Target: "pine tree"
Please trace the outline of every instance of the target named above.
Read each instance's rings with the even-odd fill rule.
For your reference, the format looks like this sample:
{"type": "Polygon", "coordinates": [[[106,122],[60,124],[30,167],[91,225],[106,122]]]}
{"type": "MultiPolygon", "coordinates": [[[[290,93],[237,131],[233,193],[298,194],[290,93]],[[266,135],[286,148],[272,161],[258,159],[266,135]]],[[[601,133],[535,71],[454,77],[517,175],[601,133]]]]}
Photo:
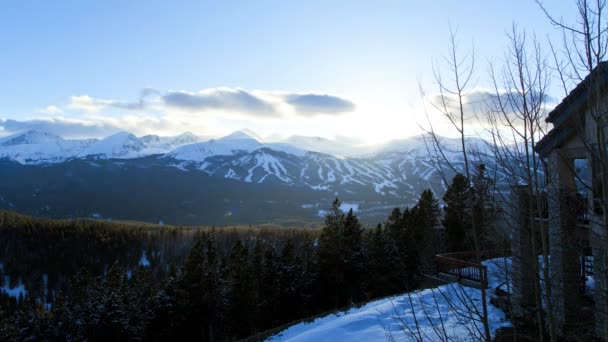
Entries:
{"type": "Polygon", "coordinates": [[[472,204],[471,213],[472,226],[476,228],[476,231],[472,231],[471,234],[475,234],[477,241],[479,251],[481,251],[494,248],[496,246],[491,245],[488,234],[489,232],[489,217],[492,212],[492,205],[490,191],[493,184],[493,180],[486,176],[485,164],[479,164],[476,168],[475,173],[472,178],[469,196],[472,204]]]}
{"type": "Polygon", "coordinates": [[[154,316],[154,306],[153,297],[156,292],[153,281],[149,272],[146,267],[140,266],[133,274],[132,278],[129,280],[125,304],[127,308],[128,321],[125,327],[130,340],[141,339],[144,335],[145,330],[154,316]]]}
{"type": "Polygon", "coordinates": [[[205,338],[204,329],[207,324],[207,321],[202,321],[204,310],[204,285],[203,268],[204,258],[203,243],[199,237],[192,247],[184,263],[181,276],[177,283],[176,290],[177,312],[179,315],[176,319],[176,324],[180,327],[178,331],[183,337],[188,337],[200,339],[205,338]]]}
{"type": "Polygon", "coordinates": [[[146,331],[146,339],[155,341],[174,340],[179,338],[181,330],[182,324],[181,318],[179,312],[180,308],[177,304],[176,286],[176,280],[173,276],[169,276],[161,290],[156,293],[153,306],[154,314],[146,331]]]}
{"type": "Polygon", "coordinates": [[[259,317],[260,326],[265,330],[275,326],[278,326],[282,320],[279,314],[278,314],[280,302],[279,297],[280,288],[278,275],[279,273],[279,262],[277,258],[274,246],[269,243],[265,245],[264,256],[264,263],[261,277],[261,281],[258,290],[260,319],[259,317]]]}
{"type": "Polygon", "coordinates": [[[405,268],[405,273],[406,275],[405,280],[407,289],[412,289],[416,288],[419,271],[421,269],[420,262],[419,242],[416,237],[417,210],[406,208],[403,212],[401,222],[403,233],[403,241],[404,241],[400,247],[399,255],[405,268]]]}
{"type": "Polygon", "coordinates": [[[414,284],[410,273],[415,274],[416,270],[415,266],[416,262],[415,246],[412,235],[412,231],[407,224],[410,220],[409,214],[410,210],[406,208],[402,214],[400,208],[394,208],[384,225],[384,234],[386,241],[386,254],[389,261],[393,268],[392,273],[395,284],[398,289],[409,289],[414,284]]]}
{"type": "Polygon", "coordinates": [[[206,332],[205,336],[209,341],[213,341],[222,336],[222,330],[224,298],[221,267],[217,250],[217,246],[214,236],[209,236],[206,242],[206,260],[204,264],[203,275],[203,291],[204,319],[207,323],[206,332]]]}
{"type": "Polygon", "coordinates": [[[278,313],[281,323],[284,323],[292,321],[299,317],[302,311],[302,297],[301,297],[303,282],[303,272],[304,268],[302,264],[302,260],[296,256],[295,246],[292,239],[289,237],[282,250],[278,262],[278,277],[279,281],[278,286],[279,293],[278,300],[278,313]]]}
{"type": "Polygon", "coordinates": [[[343,241],[345,260],[345,268],[346,298],[348,304],[365,299],[363,296],[363,290],[362,275],[365,271],[366,267],[366,257],[363,243],[362,236],[364,230],[357,217],[354,213],[351,208],[344,219],[343,241]]]}
{"type": "Polygon", "coordinates": [[[229,260],[228,270],[229,274],[227,280],[229,301],[228,308],[228,320],[231,326],[231,330],[235,337],[240,338],[248,336],[254,332],[255,312],[255,289],[253,289],[251,282],[253,278],[251,266],[249,260],[249,250],[242,244],[241,240],[237,240],[233,247],[229,260]]]}
{"type": "Polygon", "coordinates": [[[124,285],[126,274],[116,261],[110,268],[107,275],[102,283],[100,291],[101,296],[99,310],[99,323],[96,325],[92,325],[93,331],[91,338],[106,340],[119,340],[129,338],[126,334],[125,327],[128,321],[125,302],[125,290],[124,285]]]}
{"type": "Polygon", "coordinates": [[[423,191],[416,206],[412,210],[412,221],[413,236],[418,254],[418,260],[420,265],[419,272],[431,274],[435,272],[434,260],[435,262],[435,255],[441,251],[439,231],[439,208],[438,203],[430,189],[423,191]]]}
{"type": "Polygon", "coordinates": [[[362,298],[361,273],[364,269],[365,258],[362,239],[363,228],[351,210],[345,215],[340,209],[340,202],[336,198],[326,218],[319,242],[319,274],[324,293],[324,303],[333,303],[332,308],[342,307],[362,298]]]}
{"type": "Polygon", "coordinates": [[[446,248],[448,252],[459,252],[472,249],[466,245],[466,231],[471,225],[470,194],[469,183],[466,177],[459,173],[454,176],[450,185],[444,194],[443,199],[446,205],[444,210],[445,214],[444,219],[442,223],[446,230],[446,248]]]}

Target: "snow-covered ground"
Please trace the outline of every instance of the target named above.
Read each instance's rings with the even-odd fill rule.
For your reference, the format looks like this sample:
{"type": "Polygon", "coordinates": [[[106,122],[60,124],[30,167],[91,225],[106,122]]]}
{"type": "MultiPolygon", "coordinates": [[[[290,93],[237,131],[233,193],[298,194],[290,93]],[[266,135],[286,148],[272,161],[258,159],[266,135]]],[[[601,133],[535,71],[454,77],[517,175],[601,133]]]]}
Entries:
{"type": "MultiPolygon", "coordinates": [[[[445,340],[445,336],[458,341],[477,341],[483,332],[481,324],[471,319],[470,312],[476,310],[481,311],[481,290],[461,286],[457,284],[447,284],[436,288],[417,291],[371,302],[361,307],[323,317],[308,323],[299,323],[270,338],[269,341],[385,341],[389,340],[404,341],[414,341],[418,340],[433,341],[445,340]]],[[[505,259],[495,259],[485,263],[488,267],[489,294],[497,287],[506,283],[504,268],[505,259]]],[[[488,298],[488,309],[490,328],[493,333],[499,328],[512,325],[506,318],[505,313],[498,308],[490,304],[488,298]]],[[[511,264],[507,258],[507,265],[511,264]]]]}

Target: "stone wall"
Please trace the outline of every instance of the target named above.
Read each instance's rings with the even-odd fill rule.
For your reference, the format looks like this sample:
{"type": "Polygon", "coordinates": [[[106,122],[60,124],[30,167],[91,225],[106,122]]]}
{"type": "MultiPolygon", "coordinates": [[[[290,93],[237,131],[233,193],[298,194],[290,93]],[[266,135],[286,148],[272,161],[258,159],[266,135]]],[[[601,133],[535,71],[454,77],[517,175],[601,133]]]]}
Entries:
{"type": "Polygon", "coordinates": [[[513,314],[517,317],[522,317],[534,314],[535,300],[535,293],[534,289],[535,277],[534,267],[532,267],[534,259],[534,255],[532,247],[532,234],[529,222],[529,192],[527,186],[518,186],[513,188],[512,193],[512,212],[511,216],[517,223],[512,225],[511,238],[512,262],[512,277],[513,283],[512,292],[513,314]]]}

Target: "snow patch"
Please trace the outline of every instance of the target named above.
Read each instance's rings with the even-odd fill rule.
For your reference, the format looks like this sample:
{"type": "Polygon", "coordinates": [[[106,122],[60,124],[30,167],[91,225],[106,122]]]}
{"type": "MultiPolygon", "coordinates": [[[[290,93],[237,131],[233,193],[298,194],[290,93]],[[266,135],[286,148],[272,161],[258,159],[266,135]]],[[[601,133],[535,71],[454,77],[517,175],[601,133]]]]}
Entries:
{"type": "Polygon", "coordinates": [[[226,178],[239,179],[239,178],[235,171],[231,168],[227,172],[224,177],[226,178]]]}
{"type": "Polygon", "coordinates": [[[150,263],[148,259],[146,254],[146,250],[143,250],[139,261],[139,265],[146,267],[150,266],[150,263]]]}
{"type": "MultiPolygon", "coordinates": [[[[476,340],[477,336],[472,336],[471,331],[483,331],[480,323],[469,319],[463,319],[460,313],[468,311],[466,306],[475,303],[481,312],[481,295],[478,289],[463,287],[457,284],[449,284],[434,288],[412,292],[371,302],[361,307],[319,318],[311,322],[300,323],[292,326],[272,337],[267,341],[313,341],[357,341],[416,340],[422,335],[426,341],[445,340],[444,331],[450,340],[459,341],[476,340]],[[467,295],[473,301],[463,302],[467,295]],[[420,328],[420,336],[416,330],[416,323],[420,328]]],[[[488,302],[488,313],[490,328],[493,333],[499,328],[511,325],[503,311],[488,302]]],[[[501,282],[501,268],[488,266],[489,281],[501,282]]]]}
{"type": "Polygon", "coordinates": [[[383,181],[383,182],[375,184],[374,186],[375,192],[381,194],[385,194],[382,191],[383,188],[388,187],[397,189],[398,188],[393,182],[386,180],[383,181]]]}
{"type": "Polygon", "coordinates": [[[314,190],[328,190],[329,188],[329,186],[327,185],[317,185],[315,186],[309,186],[314,190]]]}

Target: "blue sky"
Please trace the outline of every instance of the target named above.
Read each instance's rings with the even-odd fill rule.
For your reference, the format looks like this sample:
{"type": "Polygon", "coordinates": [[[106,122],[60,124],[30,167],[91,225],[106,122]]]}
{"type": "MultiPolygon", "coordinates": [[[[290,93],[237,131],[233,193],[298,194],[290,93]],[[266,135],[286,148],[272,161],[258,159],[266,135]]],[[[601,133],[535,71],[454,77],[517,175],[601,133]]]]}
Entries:
{"type": "MultiPolygon", "coordinates": [[[[549,24],[533,0],[489,1],[230,1],[7,1],[0,12],[0,71],[0,127],[3,135],[44,122],[52,131],[68,137],[104,135],[122,129],[138,133],[176,134],[186,130],[203,135],[219,135],[247,127],[265,136],[300,134],[330,137],[349,137],[370,143],[419,133],[420,103],[419,83],[432,90],[432,61],[446,54],[450,25],[456,29],[463,50],[474,43],[478,61],[477,85],[482,86],[487,82],[487,62],[501,58],[507,44],[505,33],[513,23],[542,39],[560,36],[549,24]]],[[[559,0],[559,4],[548,4],[549,10],[567,19],[574,5],[559,0]]]]}

